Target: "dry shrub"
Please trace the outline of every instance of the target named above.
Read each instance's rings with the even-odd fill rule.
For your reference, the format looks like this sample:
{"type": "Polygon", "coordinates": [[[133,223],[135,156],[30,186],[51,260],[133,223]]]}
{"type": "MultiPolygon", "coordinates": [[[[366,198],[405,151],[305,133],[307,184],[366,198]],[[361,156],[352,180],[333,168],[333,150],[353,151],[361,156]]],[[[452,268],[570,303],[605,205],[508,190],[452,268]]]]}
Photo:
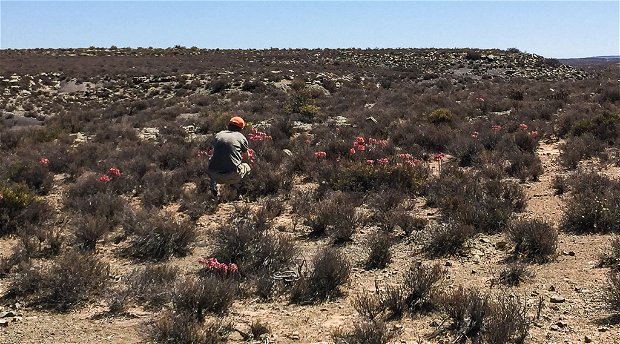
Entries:
{"type": "Polygon", "coordinates": [[[407,295],[405,288],[401,286],[395,286],[387,285],[385,291],[380,293],[380,298],[383,309],[387,312],[387,319],[400,319],[407,310],[407,305],[406,301],[407,295]]]}
{"type": "Polygon", "coordinates": [[[252,338],[256,340],[256,339],[260,339],[263,335],[270,333],[270,329],[268,325],[264,323],[259,320],[254,320],[250,325],[250,333],[252,334],[252,338]]]}
{"type": "Polygon", "coordinates": [[[168,259],[173,256],[181,257],[187,255],[191,250],[190,245],[196,240],[197,232],[195,226],[188,221],[184,220],[176,220],[174,214],[166,215],[152,215],[148,216],[144,215],[135,215],[125,222],[125,230],[129,231],[133,234],[127,247],[122,250],[122,254],[138,260],[148,260],[159,261],[168,259]]]}
{"type": "Polygon", "coordinates": [[[616,270],[611,270],[608,275],[608,280],[604,290],[604,297],[607,304],[607,307],[615,313],[620,315],[620,273],[616,270]]]}
{"type": "Polygon", "coordinates": [[[311,269],[308,274],[302,276],[293,287],[291,291],[291,300],[296,303],[307,303],[325,300],[340,294],[339,287],[349,281],[351,269],[350,264],[338,249],[329,247],[322,249],[316,253],[312,260],[312,264],[311,269]]]}
{"type": "Polygon", "coordinates": [[[523,255],[529,259],[541,262],[547,261],[555,254],[558,240],[558,234],[556,230],[552,228],[549,224],[543,221],[535,219],[526,219],[522,220],[515,220],[511,222],[507,229],[507,234],[509,238],[515,245],[515,253],[523,255]]]}
{"type": "Polygon", "coordinates": [[[101,239],[111,229],[109,223],[103,218],[95,217],[91,215],[84,214],[83,216],[79,217],[75,220],[75,226],[74,233],[76,242],[79,248],[86,251],[95,251],[97,241],[101,239]]]}
{"type": "Polygon", "coordinates": [[[269,273],[289,267],[298,253],[298,249],[293,240],[284,234],[276,233],[262,226],[257,225],[257,220],[235,217],[228,223],[221,226],[215,233],[215,250],[211,256],[223,262],[233,262],[237,264],[242,274],[257,275],[269,273]]]}
{"type": "Polygon", "coordinates": [[[349,241],[357,228],[361,221],[359,214],[356,213],[356,208],[359,204],[360,199],[353,194],[340,192],[329,193],[326,198],[321,201],[311,203],[310,205],[301,209],[304,212],[300,214],[305,218],[306,224],[311,227],[311,231],[310,235],[314,237],[320,237],[326,233],[330,235],[336,243],[341,242],[349,241]]]}
{"type": "Polygon", "coordinates": [[[532,277],[533,273],[529,270],[527,264],[515,263],[509,265],[500,271],[498,281],[502,284],[509,286],[518,286],[527,279],[532,277]]]}
{"type": "Polygon", "coordinates": [[[412,314],[426,309],[432,308],[432,298],[442,280],[443,280],[447,272],[438,264],[432,265],[426,265],[419,263],[413,263],[403,277],[403,287],[405,295],[405,301],[408,309],[412,314]]]}
{"type": "Polygon", "coordinates": [[[392,239],[390,234],[382,232],[375,232],[368,238],[367,242],[367,246],[369,249],[369,254],[367,260],[366,258],[365,267],[367,269],[382,269],[386,267],[392,260],[392,256],[390,250],[392,243],[392,239]]]}
{"type": "Polygon", "coordinates": [[[527,336],[531,322],[527,315],[527,304],[516,296],[502,294],[496,297],[490,297],[481,293],[476,289],[466,289],[459,287],[458,289],[443,295],[438,300],[438,307],[447,317],[449,321],[446,327],[440,328],[438,333],[448,331],[455,335],[455,342],[463,343],[469,340],[475,343],[499,344],[506,343],[522,344],[527,336]]]}
{"type": "Polygon", "coordinates": [[[50,212],[50,209],[46,202],[37,198],[26,186],[17,184],[6,184],[0,183],[0,194],[2,198],[0,202],[0,236],[17,232],[20,229],[39,225],[47,219],[50,212]]]}
{"type": "Polygon", "coordinates": [[[600,254],[598,260],[598,267],[610,267],[617,270],[620,268],[620,237],[614,236],[610,241],[608,249],[600,254]]]}
{"type": "Polygon", "coordinates": [[[33,305],[37,305],[47,309],[66,311],[78,305],[94,293],[102,291],[107,281],[109,268],[107,264],[100,262],[96,256],[74,252],[69,252],[55,259],[49,267],[31,268],[25,271],[12,282],[8,292],[8,296],[23,296],[33,305]]]}
{"type": "Polygon", "coordinates": [[[340,329],[332,333],[332,337],[335,343],[340,344],[386,344],[390,342],[402,332],[395,328],[389,328],[383,321],[361,321],[354,323],[353,328],[348,331],[340,329]]]}
{"type": "Polygon", "coordinates": [[[170,312],[166,312],[147,326],[144,332],[145,339],[152,343],[163,344],[171,343],[180,344],[216,344],[228,342],[228,335],[231,331],[230,325],[225,325],[221,319],[208,321],[206,324],[196,322],[190,317],[174,314],[170,312]]]}
{"type": "Polygon", "coordinates": [[[578,167],[580,161],[593,157],[604,149],[603,143],[595,137],[588,133],[581,136],[571,138],[564,143],[560,145],[560,162],[562,166],[568,169],[574,169],[578,167]]]}
{"type": "Polygon", "coordinates": [[[232,279],[218,277],[214,275],[197,277],[189,276],[184,279],[177,282],[172,293],[172,302],[176,313],[195,318],[196,320],[201,321],[204,319],[204,312],[218,314],[222,314],[227,312],[231,306],[236,296],[238,287],[238,283],[232,279]]]}
{"type": "Polygon", "coordinates": [[[157,311],[170,300],[173,287],[179,273],[179,268],[166,265],[147,265],[146,267],[133,270],[127,278],[127,293],[129,298],[135,300],[137,304],[141,305],[147,309],[157,311]]]}
{"type": "Polygon", "coordinates": [[[429,169],[421,165],[416,166],[389,164],[385,166],[381,166],[369,165],[364,162],[353,162],[339,168],[336,172],[335,179],[331,181],[332,186],[337,190],[360,192],[365,192],[385,188],[394,188],[406,190],[412,193],[416,193],[420,191],[420,187],[425,183],[430,174],[429,169]]]}
{"type": "Polygon", "coordinates": [[[515,182],[487,178],[482,173],[466,172],[454,169],[446,169],[439,178],[428,184],[425,191],[427,202],[432,206],[438,206],[446,216],[458,222],[473,226],[477,231],[488,232],[497,232],[504,228],[514,211],[521,211],[526,207],[525,195],[520,185],[515,182]]]}
{"type": "Polygon", "coordinates": [[[576,180],[572,182],[574,191],[572,196],[568,201],[566,205],[566,210],[561,220],[560,228],[566,231],[577,233],[603,233],[620,231],[620,183],[611,180],[605,176],[588,173],[589,174],[577,175],[576,180]]]}
{"type": "Polygon", "coordinates": [[[352,306],[358,313],[361,316],[366,320],[373,321],[383,312],[384,308],[379,295],[375,293],[364,292],[353,297],[351,301],[352,306]]]}
{"type": "Polygon", "coordinates": [[[474,228],[471,226],[453,221],[447,223],[430,227],[429,238],[424,247],[424,251],[432,257],[439,257],[456,254],[463,249],[464,244],[475,234],[474,228]]]}

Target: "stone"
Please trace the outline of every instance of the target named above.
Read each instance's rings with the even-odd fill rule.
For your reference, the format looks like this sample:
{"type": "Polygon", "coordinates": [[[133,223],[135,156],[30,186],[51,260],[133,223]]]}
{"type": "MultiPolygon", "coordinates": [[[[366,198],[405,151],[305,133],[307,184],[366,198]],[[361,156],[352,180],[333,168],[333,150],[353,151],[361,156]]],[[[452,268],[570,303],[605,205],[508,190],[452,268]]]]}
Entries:
{"type": "Polygon", "coordinates": [[[483,243],[490,243],[491,241],[487,238],[480,238],[480,241],[483,243]]]}
{"type": "Polygon", "coordinates": [[[14,317],[17,315],[14,312],[10,311],[3,311],[1,312],[0,313],[0,318],[14,317]]]}
{"type": "Polygon", "coordinates": [[[550,298],[550,302],[553,303],[564,303],[566,301],[565,298],[559,295],[552,295],[550,298]]]}
{"type": "Polygon", "coordinates": [[[598,331],[601,332],[606,332],[610,329],[609,328],[605,326],[602,326],[598,328],[598,331]]]}
{"type": "Polygon", "coordinates": [[[587,335],[585,335],[584,338],[584,342],[587,343],[592,343],[592,339],[587,335]]]}
{"type": "Polygon", "coordinates": [[[366,118],[366,121],[375,123],[375,124],[379,122],[372,116],[370,116],[366,118]]]}
{"type": "Polygon", "coordinates": [[[558,327],[556,324],[554,324],[550,326],[550,330],[555,331],[560,331],[559,325],[558,327]]]}
{"type": "Polygon", "coordinates": [[[0,327],[8,327],[8,326],[11,321],[12,320],[6,319],[0,319],[0,327]]]}
{"type": "Polygon", "coordinates": [[[506,250],[508,246],[508,243],[505,241],[500,241],[496,243],[495,246],[498,250],[506,250]]]}
{"type": "Polygon", "coordinates": [[[292,151],[288,149],[283,149],[283,153],[290,157],[291,156],[293,156],[292,151]]]}
{"type": "Polygon", "coordinates": [[[446,261],[445,264],[446,267],[451,267],[453,265],[450,261],[446,261]]]}
{"type": "Polygon", "coordinates": [[[291,333],[289,337],[292,340],[300,340],[300,336],[299,332],[295,331],[291,333]]]}

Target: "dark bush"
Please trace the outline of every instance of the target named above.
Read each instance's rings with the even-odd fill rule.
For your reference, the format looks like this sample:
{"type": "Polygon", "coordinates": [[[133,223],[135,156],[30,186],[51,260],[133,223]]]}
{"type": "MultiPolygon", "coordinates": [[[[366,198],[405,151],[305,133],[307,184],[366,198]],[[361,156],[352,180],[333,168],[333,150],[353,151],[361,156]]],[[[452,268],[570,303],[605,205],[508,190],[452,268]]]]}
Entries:
{"type": "Polygon", "coordinates": [[[348,282],[351,269],[350,264],[342,254],[336,248],[324,248],[317,252],[312,259],[312,264],[309,272],[296,282],[291,291],[291,298],[294,303],[305,303],[325,300],[340,294],[339,287],[348,282]]]}
{"type": "Polygon", "coordinates": [[[79,248],[88,251],[95,251],[97,241],[101,239],[110,229],[110,225],[105,218],[101,218],[90,215],[85,215],[78,217],[75,221],[75,229],[74,233],[76,242],[79,248]]]}
{"type": "Polygon", "coordinates": [[[523,282],[534,275],[529,269],[527,265],[518,263],[514,263],[507,266],[499,272],[498,281],[502,284],[513,287],[514,286],[519,286],[523,282]]]}
{"type": "Polygon", "coordinates": [[[466,289],[460,288],[442,296],[438,301],[438,307],[447,316],[450,321],[444,329],[453,333],[456,337],[455,342],[465,342],[469,340],[475,343],[483,343],[496,344],[507,343],[522,344],[527,336],[531,322],[527,316],[527,304],[515,296],[501,295],[495,298],[483,295],[476,289],[466,289]]]}
{"type": "Polygon", "coordinates": [[[147,265],[146,267],[133,270],[129,275],[126,282],[128,296],[138,304],[149,310],[157,311],[170,300],[172,291],[179,272],[179,268],[166,265],[147,265]]]}
{"type": "Polygon", "coordinates": [[[223,324],[221,320],[213,320],[209,321],[205,324],[195,322],[189,317],[180,315],[176,315],[170,312],[166,312],[153,322],[149,324],[144,332],[145,338],[150,342],[158,344],[165,344],[169,343],[182,344],[215,344],[228,342],[228,335],[231,331],[231,326],[223,324]]]}
{"type": "Polygon", "coordinates": [[[620,237],[615,236],[611,239],[607,250],[599,255],[598,262],[598,267],[609,267],[615,269],[620,270],[620,237]]]}
{"type": "Polygon", "coordinates": [[[195,226],[188,221],[175,220],[173,215],[168,216],[164,215],[151,215],[147,217],[136,215],[128,219],[125,227],[133,234],[127,247],[121,251],[125,255],[140,260],[148,260],[159,261],[167,259],[173,256],[179,257],[187,255],[191,250],[190,245],[195,241],[197,233],[195,226]]]}
{"type": "Polygon", "coordinates": [[[353,297],[351,301],[352,306],[358,313],[361,316],[366,320],[373,321],[383,312],[384,308],[381,302],[381,300],[378,294],[365,292],[360,294],[353,297]]]}
{"type": "Polygon", "coordinates": [[[446,271],[438,264],[432,266],[419,263],[414,263],[403,276],[403,287],[405,295],[405,300],[408,310],[412,313],[416,313],[420,311],[432,308],[432,303],[431,299],[436,291],[440,283],[446,275],[446,271]]]}
{"type": "Polygon", "coordinates": [[[372,234],[367,240],[367,246],[369,250],[368,258],[366,259],[365,266],[366,269],[382,269],[386,267],[392,260],[392,256],[390,250],[392,244],[392,240],[391,236],[387,233],[381,232],[379,231],[372,234]]]}
{"type": "Polygon", "coordinates": [[[298,253],[298,249],[292,239],[282,234],[272,232],[263,227],[257,226],[255,221],[245,218],[237,218],[222,226],[215,232],[215,250],[212,255],[223,262],[233,262],[237,264],[242,274],[258,275],[288,268],[293,262],[298,253]]]}
{"type": "Polygon", "coordinates": [[[7,184],[0,183],[0,236],[13,233],[21,229],[33,226],[39,225],[48,219],[51,212],[50,208],[46,202],[37,198],[25,185],[7,184]]]}
{"type": "Polygon", "coordinates": [[[584,135],[571,138],[564,143],[560,145],[560,162],[566,169],[576,169],[580,161],[593,157],[596,154],[604,150],[602,142],[590,134],[584,134],[584,135]]]}
{"type": "Polygon", "coordinates": [[[590,180],[582,179],[583,183],[578,183],[574,184],[577,188],[570,199],[566,202],[566,210],[561,220],[560,228],[566,231],[578,233],[602,233],[620,231],[620,184],[616,182],[610,182],[608,178],[603,177],[602,179],[592,175],[590,180]],[[600,180],[600,184],[595,181],[600,180]]]}
{"type": "Polygon", "coordinates": [[[427,202],[431,206],[438,206],[443,212],[445,216],[461,223],[473,226],[477,231],[488,232],[496,232],[504,228],[513,212],[523,210],[525,206],[525,195],[522,188],[516,182],[488,179],[479,173],[463,172],[452,169],[446,169],[439,178],[429,183],[424,192],[427,202]]]}
{"type": "Polygon", "coordinates": [[[429,233],[429,238],[424,247],[424,251],[428,253],[431,257],[438,257],[456,254],[463,249],[464,244],[475,234],[474,228],[472,226],[452,221],[445,224],[437,225],[431,227],[429,233]]]}
{"type": "Polygon", "coordinates": [[[16,160],[12,162],[7,161],[6,164],[2,170],[6,169],[5,171],[1,171],[9,180],[15,183],[20,183],[24,184],[37,193],[41,195],[46,195],[52,188],[53,177],[46,165],[33,159],[34,160],[16,160]]]}
{"type": "Polygon", "coordinates": [[[102,291],[108,279],[108,265],[99,261],[97,257],[92,255],[69,252],[55,259],[50,267],[31,268],[20,275],[10,284],[8,295],[15,297],[24,297],[33,305],[37,305],[49,309],[64,311],[74,308],[93,294],[102,291]]]}
{"type": "Polygon", "coordinates": [[[544,221],[533,219],[515,220],[511,222],[507,229],[507,234],[509,238],[515,245],[515,253],[523,255],[529,259],[535,260],[541,262],[548,261],[556,252],[558,237],[557,231],[544,221]]]}
{"type": "Polygon", "coordinates": [[[231,306],[236,296],[238,287],[237,282],[232,279],[218,277],[212,275],[210,276],[195,277],[191,276],[177,282],[172,293],[172,302],[176,313],[195,318],[198,322],[204,320],[204,312],[218,314],[222,314],[227,312],[231,306]]]}
{"type": "Polygon", "coordinates": [[[315,202],[301,209],[301,214],[305,219],[306,224],[310,226],[311,230],[311,236],[318,237],[327,233],[337,242],[343,242],[349,240],[360,223],[361,220],[355,209],[359,203],[360,199],[356,198],[354,194],[340,192],[336,192],[329,195],[321,201],[315,202]]]}
{"type": "Polygon", "coordinates": [[[401,286],[394,286],[388,285],[383,292],[380,293],[380,300],[382,307],[387,313],[387,319],[397,319],[401,318],[403,314],[407,311],[407,305],[406,301],[407,295],[405,288],[401,286]]]}

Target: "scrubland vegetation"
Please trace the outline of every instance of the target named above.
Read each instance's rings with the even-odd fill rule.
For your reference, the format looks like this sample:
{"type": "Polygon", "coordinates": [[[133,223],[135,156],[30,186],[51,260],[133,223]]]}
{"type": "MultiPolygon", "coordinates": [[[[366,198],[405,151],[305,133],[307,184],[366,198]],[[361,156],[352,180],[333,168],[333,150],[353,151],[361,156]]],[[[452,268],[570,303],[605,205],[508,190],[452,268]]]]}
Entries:
{"type": "MultiPolygon", "coordinates": [[[[0,51],[0,242],[0,289],[3,306],[59,314],[98,306],[103,317],[129,317],[137,308],[150,314],[140,329],[141,339],[156,343],[221,343],[234,340],[261,341],[278,327],[266,317],[239,324],[240,310],[249,303],[294,305],[299,312],[343,300],[354,322],[333,328],[320,339],[340,343],[387,343],[395,340],[443,342],[517,343],[545,341],[541,334],[530,331],[540,325],[541,303],[517,291],[558,259],[562,237],[604,235],[610,246],[593,269],[609,269],[609,277],[596,302],[608,317],[620,312],[620,244],[614,235],[620,233],[620,86],[617,66],[581,70],[516,50],[307,50],[207,51],[196,49],[111,49],[0,51]],[[219,201],[209,194],[206,172],[210,141],[234,113],[244,117],[254,157],[252,176],[236,190],[227,188],[219,201]],[[488,288],[455,279],[454,261],[489,258],[472,253],[481,239],[490,237],[496,242],[501,261],[488,288]],[[528,211],[528,190],[551,172],[543,167],[540,152],[542,146],[560,148],[547,192],[565,205],[558,222],[541,211],[528,211]],[[429,319],[442,318],[431,331],[419,324],[414,335],[400,325],[403,319],[429,319]]],[[[284,342],[304,339],[291,335],[284,342]]]]}

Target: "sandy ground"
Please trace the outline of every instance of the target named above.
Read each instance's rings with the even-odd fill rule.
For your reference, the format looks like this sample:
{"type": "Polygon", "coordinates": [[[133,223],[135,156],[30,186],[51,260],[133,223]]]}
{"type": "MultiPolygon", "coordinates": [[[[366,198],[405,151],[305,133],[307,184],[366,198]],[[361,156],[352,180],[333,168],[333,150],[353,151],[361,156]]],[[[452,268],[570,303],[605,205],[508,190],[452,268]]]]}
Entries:
{"type": "MultiPolygon", "coordinates": [[[[596,267],[597,256],[609,245],[610,235],[570,235],[561,233],[559,239],[558,256],[551,263],[530,266],[535,275],[520,287],[503,290],[528,300],[530,316],[535,317],[539,300],[543,299],[543,307],[539,318],[535,320],[528,339],[528,343],[584,343],[587,337],[594,343],[620,343],[620,329],[604,306],[602,295],[607,269],[596,267]],[[566,298],[564,303],[550,303],[551,295],[566,298]]],[[[350,284],[345,290],[346,297],[312,306],[290,305],[284,298],[267,304],[251,298],[236,301],[226,319],[241,331],[247,331],[251,322],[259,320],[270,327],[269,343],[310,343],[331,342],[331,332],[341,326],[349,326],[359,319],[350,303],[351,297],[360,292],[400,282],[402,274],[413,260],[430,261],[419,253],[413,239],[405,239],[393,246],[393,262],[384,270],[366,271],[360,267],[364,256],[363,245],[359,245],[363,236],[363,232],[354,236],[354,243],[343,248],[355,266],[350,284]]],[[[18,310],[23,319],[0,329],[0,343],[141,343],[140,330],[143,324],[152,318],[152,314],[136,309],[131,311],[132,317],[96,318],[105,308],[102,303],[88,305],[76,311],[64,314],[55,314],[28,309],[18,310]]],[[[506,263],[509,252],[497,248],[496,243],[506,240],[500,235],[480,235],[473,240],[469,254],[434,260],[447,267],[449,277],[444,283],[444,288],[453,288],[460,285],[478,287],[484,291],[503,292],[491,282],[506,263]]],[[[544,166],[544,172],[539,181],[524,184],[528,200],[527,208],[524,216],[543,219],[557,226],[563,212],[564,196],[555,196],[551,187],[552,178],[561,172],[555,161],[559,153],[556,143],[542,143],[538,151],[544,166]]],[[[440,316],[432,314],[405,318],[391,323],[402,329],[402,333],[395,341],[403,343],[446,343],[446,338],[429,341],[425,336],[436,330],[431,324],[440,316]]],[[[222,219],[219,215],[232,211],[232,204],[223,204],[215,215],[205,215],[200,219],[201,237],[190,257],[172,260],[186,270],[198,269],[195,263],[197,258],[209,252],[209,234],[222,219]]],[[[322,246],[326,242],[301,239],[299,243],[303,250],[303,257],[308,258],[316,248],[322,246]]],[[[128,262],[114,258],[108,258],[112,265],[112,274],[126,272],[131,266],[128,262]]],[[[11,239],[1,239],[0,252],[5,256],[14,243],[11,239]]],[[[300,239],[301,235],[284,220],[285,230],[300,239]]],[[[604,172],[617,177],[620,171],[616,168],[601,168],[604,172]]],[[[239,334],[233,333],[230,337],[231,342],[243,341],[239,334]]],[[[0,279],[0,292],[4,291],[9,281],[0,279]]],[[[106,244],[104,256],[112,257],[111,251],[106,244]]]]}

